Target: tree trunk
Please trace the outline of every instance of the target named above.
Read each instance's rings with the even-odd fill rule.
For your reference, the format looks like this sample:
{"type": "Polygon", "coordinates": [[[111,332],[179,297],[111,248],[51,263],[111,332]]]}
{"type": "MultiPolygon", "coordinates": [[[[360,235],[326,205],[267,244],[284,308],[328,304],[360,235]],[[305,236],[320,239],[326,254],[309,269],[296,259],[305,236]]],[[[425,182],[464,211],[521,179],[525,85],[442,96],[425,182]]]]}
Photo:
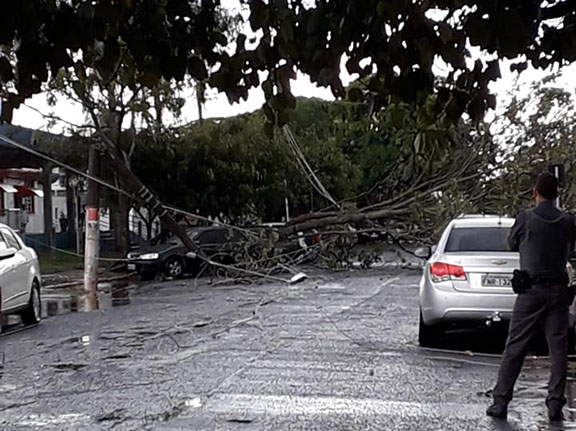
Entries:
{"type": "Polygon", "coordinates": [[[363,212],[355,211],[343,212],[336,215],[333,213],[328,213],[324,214],[320,213],[312,214],[302,218],[300,221],[296,220],[279,229],[279,232],[284,235],[292,235],[300,232],[304,232],[325,227],[339,225],[395,216],[404,215],[410,213],[410,208],[400,208],[396,209],[390,208],[383,208],[385,209],[363,212]]]}
{"type": "Polygon", "coordinates": [[[153,238],[152,232],[154,224],[155,216],[155,215],[151,210],[150,208],[146,208],[146,215],[145,219],[146,225],[146,240],[149,241],[153,238]]]}
{"type": "Polygon", "coordinates": [[[180,226],[163,206],[159,200],[128,167],[120,157],[112,151],[108,150],[107,153],[112,166],[116,173],[122,180],[121,182],[126,192],[133,195],[153,211],[159,218],[161,222],[167,229],[178,237],[188,249],[195,252],[201,257],[206,258],[189,236],[185,233],[184,229],[180,226]]]}
{"type": "Polygon", "coordinates": [[[205,88],[204,83],[200,82],[196,82],[196,96],[199,121],[200,124],[203,124],[203,105],[205,101],[205,88]]]}

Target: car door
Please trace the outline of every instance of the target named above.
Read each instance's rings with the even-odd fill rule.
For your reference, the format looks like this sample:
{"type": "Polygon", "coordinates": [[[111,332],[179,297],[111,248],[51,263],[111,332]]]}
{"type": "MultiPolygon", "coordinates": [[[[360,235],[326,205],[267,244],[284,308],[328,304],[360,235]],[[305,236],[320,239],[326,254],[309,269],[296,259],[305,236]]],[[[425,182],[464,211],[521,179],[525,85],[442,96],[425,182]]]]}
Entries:
{"type": "MultiPolygon", "coordinates": [[[[3,312],[9,308],[8,299],[14,295],[14,289],[15,279],[13,270],[13,258],[0,258],[0,286],[1,308],[3,312]]],[[[0,250],[7,250],[9,247],[0,230],[0,250]]]]}
{"type": "Polygon", "coordinates": [[[226,243],[226,230],[222,228],[217,228],[204,231],[197,235],[195,239],[202,251],[209,257],[213,256],[218,255],[222,252],[224,247],[226,243]]]}
{"type": "Polygon", "coordinates": [[[28,281],[28,262],[25,256],[21,245],[10,230],[6,228],[0,228],[0,231],[8,248],[15,248],[16,254],[12,257],[5,259],[10,273],[7,278],[6,292],[3,292],[3,301],[7,309],[15,308],[26,304],[30,287],[28,281]]]}

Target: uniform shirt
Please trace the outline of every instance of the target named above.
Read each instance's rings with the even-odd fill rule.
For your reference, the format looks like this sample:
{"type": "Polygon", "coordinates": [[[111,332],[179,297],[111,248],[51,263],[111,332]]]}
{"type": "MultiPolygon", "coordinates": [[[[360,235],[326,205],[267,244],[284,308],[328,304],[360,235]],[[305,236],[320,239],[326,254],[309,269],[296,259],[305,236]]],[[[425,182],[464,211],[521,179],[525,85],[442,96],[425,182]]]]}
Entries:
{"type": "Polygon", "coordinates": [[[539,204],[536,208],[523,211],[517,215],[516,219],[508,238],[509,247],[511,251],[518,251],[520,255],[520,269],[527,271],[531,278],[548,278],[555,279],[566,275],[566,266],[570,253],[574,248],[574,243],[576,236],[576,220],[574,216],[563,212],[556,208],[552,201],[546,201],[539,204]]]}

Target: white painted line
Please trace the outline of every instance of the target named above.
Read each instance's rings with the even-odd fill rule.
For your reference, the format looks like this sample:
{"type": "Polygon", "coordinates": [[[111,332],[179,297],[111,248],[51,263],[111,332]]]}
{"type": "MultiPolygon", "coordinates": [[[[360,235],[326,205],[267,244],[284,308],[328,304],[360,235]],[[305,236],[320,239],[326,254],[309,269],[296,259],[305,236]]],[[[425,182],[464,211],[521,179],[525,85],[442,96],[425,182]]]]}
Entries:
{"type": "Polygon", "coordinates": [[[58,425],[64,425],[68,426],[73,425],[87,424],[91,419],[88,415],[73,413],[56,415],[46,414],[33,414],[20,421],[18,425],[37,427],[44,427],[58,425]]]}
{"type": "Polygon", "coordinates": [[[205,409],[212,413],[224,414],[241,413],[256,415],[272,415],[276,416],[299,415],[315,415],[336,416],[345,414],[355,416],[396,416],[404,418],[411,417],[457,417],[461,419],[476,419],[484,416],[485,405],[441,402],[435,403],[384,400],[368,398],[361,399],[330,396],[300,396],[276,395],[225,394],[215,394],[206,402],[205,409]]]}

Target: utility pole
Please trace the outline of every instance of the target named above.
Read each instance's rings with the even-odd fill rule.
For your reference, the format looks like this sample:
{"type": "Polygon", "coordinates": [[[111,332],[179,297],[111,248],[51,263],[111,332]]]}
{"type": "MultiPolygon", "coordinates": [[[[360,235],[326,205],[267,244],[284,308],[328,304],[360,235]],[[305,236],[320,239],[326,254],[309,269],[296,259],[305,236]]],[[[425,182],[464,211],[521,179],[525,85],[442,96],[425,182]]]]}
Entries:
{"type": "Polygon", "coordinates": [[[52,172],[53,164],[47,161],[42,168],[42,178],[43,198],[44,238],[44,242],[49,251],[50,255],[54,258],[54,244],[53,220],[52,189],[51,187],[52,183],[52,172]]]}
{"type": "MultiPolygon", "coordinates": [[[[89,179],[86,204],[85,245],[84,268],[84,288],[79,300],[78,307],[79,311],[90,311],[98,309],[99,305],[98,296],[98,270],[99,248],[99,185],[95,182],[89,179]]],[[[99,178],[100,164],[100,154],[93,144],[89,151],[89,175],[99,178]]]]}

